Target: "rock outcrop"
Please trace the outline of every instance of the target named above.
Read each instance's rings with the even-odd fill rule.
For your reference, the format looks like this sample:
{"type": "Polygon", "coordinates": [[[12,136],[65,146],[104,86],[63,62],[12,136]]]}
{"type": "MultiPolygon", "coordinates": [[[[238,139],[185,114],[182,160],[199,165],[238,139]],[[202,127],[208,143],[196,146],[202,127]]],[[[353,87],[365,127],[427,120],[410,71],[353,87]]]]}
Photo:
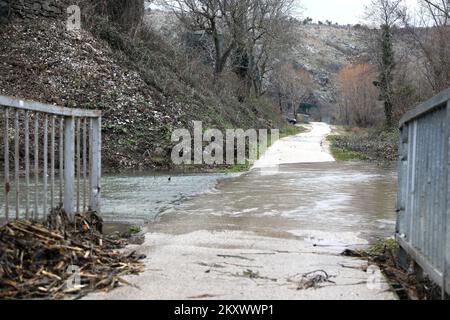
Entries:
{"type": "Polygon", "coordinates": [[[0,20],[2,16],[4,19],[12,15],[15,15],[25,19],[35,19],[41,17],[52,18],[56,18],[61,17],[64,11],[59,1],[55,0],[0,0],[0,20]]]}

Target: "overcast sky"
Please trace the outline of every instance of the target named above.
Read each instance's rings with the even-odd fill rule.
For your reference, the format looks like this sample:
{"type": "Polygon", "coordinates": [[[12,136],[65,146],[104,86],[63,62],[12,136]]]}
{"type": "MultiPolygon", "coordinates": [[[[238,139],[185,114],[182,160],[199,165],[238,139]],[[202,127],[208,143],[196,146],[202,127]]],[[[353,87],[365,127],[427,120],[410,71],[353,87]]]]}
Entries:
{"type": "MultiPolygon", "coordinates": [[[[295,13],[295,16],[302,18],[310,17],[313,18],[316,24],[319,20],[324,22],[327,20],[341,24],[350,24],[365,23],[365,7],[370,4],[373,0],[294,0],[299,3],[298,8],[295,13]]],[[[405,0],[409,8],[414,10],[417,6],[417,0],[405,0]]],[[[152,8],[159,9],[162,8],[157,5],[151,5],[152,8]]]]}
{"type": "MultiPolygon", "coordinates": [[[[369,5],[372,0],[298,0],[303,9],[302,17],[310,17],[314,19],[314,23],[320,20],[324,22],[328,20],[342,24],[354,24],[363,22],[364,18],[365,6],[369,5]]],[[[417,0],[407,0],[408,6],[411,7],[416,7],[417,0]]]]}

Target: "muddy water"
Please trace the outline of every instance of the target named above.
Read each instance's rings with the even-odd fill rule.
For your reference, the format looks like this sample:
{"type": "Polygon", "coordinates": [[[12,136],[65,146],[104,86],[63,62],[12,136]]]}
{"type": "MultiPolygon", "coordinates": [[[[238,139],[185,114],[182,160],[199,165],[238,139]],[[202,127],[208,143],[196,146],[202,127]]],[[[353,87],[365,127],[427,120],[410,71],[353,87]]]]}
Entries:
{"type": "MultiPolygon", "coordinates": [[[[362,163],[330,163],[282,165],[277,173],[261,172],[257,170],[241,175],[232,174],[150,175],[112,175],[103,177],[102,212],[108,222],[134,224],[150,223],[149,228],[153,231],[161,230],[165,232],[180,233],[199,230],[246,230],[278,236],[297,236],[305,230],[316,230],[340,232],[351,232],[362,230],[362,237],[371,239],[393,235],[395,224],[396,177],[394,168],[362,163]]],[[[3,194],[0,192],[0,204],[4,202],[3,194]]]]}
{"type": "Polygon", "coordinates": [[[165,211],[158,223],[150,226],[150,231],[170,231],[176,234],[191,232],[198,230],[245,230],[271,236],[294,237],[303,235],[305,230],[345,233],[359,233],[360,237],[371,241],[377,238],[390,236],[394,234],[395,221],[396,177],[394,168],[362,163],[320,163],[308,164],[283,165],[277,173],[269,174],[262,174],[257,170],[241,176],[219,182],[213,191],[185,201],[165,211]]]}
{"type": "MultiPolygon", "coordinates": [[[[159,174],[127,173],[118,175],[106,175],[102,177],[102,215],[107,222],[114,225],[122,223],[127,224],[142,224],[154,221],[164,211],[175,206],[185,199],[213,189],[216,184],[222,179],[238,176],[234,174],[159,174]]],[[[41,177],[38,186],[39,217],[43,214],[43,183],[41,177]]],[[[9,196],[10,210],[10,217],[15,216],[15,192],[14,187],[9,196]]],[[[0,187],[0,219],[3,218],[4,206],[4,190],[0,187]]],[[[34,179],[31,185],[29,198],[31,211],[34,211],[34,179]]],[[[20,208],[21,216],[24,216],[26,204],[25,195],[22,191],[20,198],[20,208]]],[[[59,204],[59,183],[55,188],[56,194],[55,205],[59,204]]],[[[25,191],[25,180],[20,180],[20,190],[25,191]]],[[[0,176],[0,185],[4,185],[4,179],[0,176]]],[[[50,200],[50,190],[47,196],[50,200]]]]}
{"type": "Polygon", "coordinates": [[[236,177],[236,174],[150,174],[145,175],[139,172],[139,174],[109,175],[102,178],[102,213],[107,221],[140,224],[155,221],[164,212],[178,205],[188,198],[213,190],[216,184],[223,179],[236,177]]]}

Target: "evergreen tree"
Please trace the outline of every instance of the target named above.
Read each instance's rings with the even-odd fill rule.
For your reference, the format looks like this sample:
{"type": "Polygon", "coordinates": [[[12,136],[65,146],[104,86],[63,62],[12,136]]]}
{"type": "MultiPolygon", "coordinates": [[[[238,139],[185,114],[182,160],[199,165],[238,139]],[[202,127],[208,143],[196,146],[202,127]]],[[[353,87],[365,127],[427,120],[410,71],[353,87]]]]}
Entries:
{"type": "Polygon", "coordinates": [[[395,66],[395,62],[393,44],[392,32],[392,28],[388,25],[382,25],[381,28],[381,61],[379,79],[378,86],[380,90],[380,98],[384,103],[385,116],[386,120],[386,124],[389,128],[393,126],[393,81],[394,79],[393,74],[395,66]]]}

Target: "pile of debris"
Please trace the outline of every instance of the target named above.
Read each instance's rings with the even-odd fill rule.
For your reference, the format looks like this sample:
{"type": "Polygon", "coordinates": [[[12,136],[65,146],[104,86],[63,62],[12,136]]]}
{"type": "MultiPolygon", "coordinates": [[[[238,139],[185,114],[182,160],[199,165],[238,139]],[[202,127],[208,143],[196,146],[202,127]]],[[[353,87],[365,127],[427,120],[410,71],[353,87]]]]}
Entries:
{"type": "Polygon", "coordinates": [[[134,252],[127,254],[116,251],[126,245],[126,241],[109,239],[98,232],[101,227],[101,219],[93,212],[77,216],[74,222],[69,222],[65,213],[61,210],[53,211],[45,226],[31,221],[14,221],[0,228],[0,299],[47,299],[80,298],[91,292],[100,290],[108,291],[122,284],[129,284],[120,277],[130,274],[137,274],[143,271],[144,266],[141,260],[146,257],[139,256],[134,252]]]}

